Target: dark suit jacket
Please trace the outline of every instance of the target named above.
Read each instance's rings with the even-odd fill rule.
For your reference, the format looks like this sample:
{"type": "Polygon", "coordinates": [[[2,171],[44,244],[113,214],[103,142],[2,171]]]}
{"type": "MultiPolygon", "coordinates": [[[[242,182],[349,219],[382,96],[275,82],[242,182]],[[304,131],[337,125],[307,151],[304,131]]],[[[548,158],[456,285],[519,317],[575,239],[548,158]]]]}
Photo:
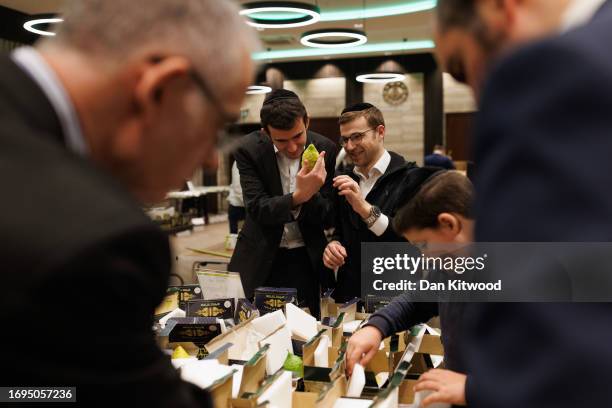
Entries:
{"type": "Polygon", "coordinates": [[[205,392],[180,380],[169,360],[157,346],[151,329],[153,311],[165,294],[170,268],[170,254],[167,239],[147,218],[129,194],[106,173],[66,149],[58,117],[39,87],[6,56],[0,56],[0,183],[4,192],[0,205],[0,229],[4,238],[0,250],[1,273],[0,324],[2,331],[0,338],[0,382],[3,386],[52,385],[77,386],[77,401],[89,405],[113,406],[120,401],[160,407],[185,407],[210,406],[209,398],[205,392]]]}
{"type": "MultiPolygon", "coordinates": [[[[426,178],[439,169],[423,168],[418,167],[414,162],[406,162],[402,156],[393,152],[389,152],[391,156],[389,166],[385,172],[377,181],[366,197],[367,202],[380,208],[381,212],[389,218],[389,225],[382,235],[378,236],[368,229],[366,224],[352,208],[345,197],[336,196],[335,231],[333,238],[341,243],[346,249],[348,255],[343,266],[338,269],[336,289],[333,296],[336,301],[343,302],[362,296],[361,283],[361,244],[368,242],[401,242],[406,240],[393,230],[393,218],[398,210],[412,197],[418,188],[426,178]]],[[[359,183],[359,177],[353,172],[354,166],[349,165],[344,173],[359,183]]]]}
{"type": "MultiPolygon", "coordinates": [[[[612,242],[612,192],[610,188],[612,136],[612,4],[609,0],[586,25],[566,33],[522,48],[500,62],[491,74],[483,93],[475,138],[475,161],[478,166],[475,185],[477,193],[476,212],[476,238],[482,242],[509,241],[543,242],[594,241],[612,242]]],[[[612,375],[612,304],[549,304],[509,303],[473,307],[473,324],[466,357],[471,373],[467,385],[467,400],[472,407],[541,407],[610,406],[612,375]]]]}
{"type": "MultiPolygon", "coordinates": [[[[238,165],[246,210],[246,218],[243,228],[239,234],[234,252],[228,269],[240,273],[246,296],[251,298],[255,288],[264,284],[266,280],[280,244],[285,223],[293,221],[292,208],[292,195],[283,193],[276,155],[272,142],[268,136],[258,130],[244,137],[244,141],[234,154],[238,165]]],[[[297,220],[313,267],[313,271],[323,274],[322,254],[327,242],[324,233],[325,225],[331,225],[332,209],[332,184],[337,148],[330,139],[308,130],[306,147],[312,142],[318,151],[326,151],[325,159],[327,178],[323,187],[308,202],[303,204],[297,220]]]]}

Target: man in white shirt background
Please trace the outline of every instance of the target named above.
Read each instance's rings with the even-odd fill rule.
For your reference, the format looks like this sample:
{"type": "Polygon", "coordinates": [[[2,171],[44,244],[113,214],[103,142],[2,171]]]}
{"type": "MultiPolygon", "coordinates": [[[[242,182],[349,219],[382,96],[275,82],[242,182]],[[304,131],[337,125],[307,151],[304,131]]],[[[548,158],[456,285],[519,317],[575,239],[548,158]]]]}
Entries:
{"type": "Polygon", "coordinates": [[[309,120],[305,107],[295,93],[280,88],[267,95],[260,113],[262,129],[245,136],[240,146],[234,154],[237,162],[246,210],[245,224],[239,235],[228,269],[240,273],[246,296],[251,297],[255,288],[260,286],[297,288],[299,302],[309,307],[312,314],[318,316],[320,287],[328,287],[330,271],[323,269],[322,254],[327,242],[324,232],[325,227],[331,224],[333,199],[332,180],[337,150],[335,144],[328,138],[308,130],[309,120]],[[301,158],[306,146],[313,144],[321,154],[312,170],[301,166],[301,158]]]}

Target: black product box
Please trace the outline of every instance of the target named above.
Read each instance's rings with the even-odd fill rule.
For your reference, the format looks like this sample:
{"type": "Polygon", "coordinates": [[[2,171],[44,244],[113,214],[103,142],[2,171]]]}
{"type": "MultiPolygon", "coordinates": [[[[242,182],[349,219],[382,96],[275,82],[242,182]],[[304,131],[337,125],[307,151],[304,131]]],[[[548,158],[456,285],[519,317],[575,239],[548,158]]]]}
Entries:
{"type": "Polygon", "coordinates": [[[258,317],[259,313],[258,309],[246,298],[237,299],[238,301],[236,308],[236,313],[234,318],[237,325],[250,319],[252,317],[258,317]]]}
{"type": "Polygon", "coordinates": [[[292,303],[297,305],[297,288],[282,288],[260,287],[255,289],[255,305],[261,315],[267,314],[283,308],[286,303],[292,303]]]}
{"type": "Polygon", "coordinates": [[[187,317],[213,317],[225,319],[230,319],[234,317],[234,313],[235,307],[233,298],[224,298],[226,299],[202,300],[191,300],[187,302],[186,313],[187,317]]]}
{"type": "Polygon", "coordinates": [[[192,317],[187,317],[183,318],[173,318],[168,321],[173,323],[171,330],[168,334],[168,340],[170,343],[181,342],[191,342],[197,345],[204,345],[214,338],[221,334],[221,325],[218,323],[216,318],[192,317]]]}
{"type": "Polygon", "coordinates": [[[191,284],[189,285],[173,286],[169,286],[168,291],[174,290],[178,290],[179,294],[179,306],[182,310],[186,311],[186,306],[188,301],[202,299],[202,290],[198,284],[191,284]]]}

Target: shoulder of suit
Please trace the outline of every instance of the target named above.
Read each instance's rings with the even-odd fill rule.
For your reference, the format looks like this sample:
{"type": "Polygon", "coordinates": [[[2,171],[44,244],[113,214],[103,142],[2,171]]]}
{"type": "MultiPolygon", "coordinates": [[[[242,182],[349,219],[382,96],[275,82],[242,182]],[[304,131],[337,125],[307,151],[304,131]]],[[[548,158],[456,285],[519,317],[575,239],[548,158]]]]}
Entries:
{"type": "Polygon", "coordinates": [[[37,134],[18,121],[11,121],[0,129],[0,161],[5,169],[0,175],[0,181],[4,190],[10,194],[11,200],[0,200],[0,229],[11,236],[28,236],[28,241],[21,244],[41,258],[47,256],[56,258],[62,254],[76,253],[97,243],[135,234],[156,243],[154,247],[161,248],[167,245],[167,238],[144,213],[141,207],[122,186],[109,175],[87,160],[77,156],[48,136],[37,134]]]}
{"type": "Polygon", "coordinates": [[[516,89],[513,85],[518,81],[523,84],[525,89],[521,88],[521,92],[529,90],[534,92],[557,91],[558,87],[529,86],[534,83],[534,75],[551,82],[558,78],[558,86],[564,87],[582,86],[582,81],[569,81],[568,78],[592,77],[593,71],[612,79],[612,58],[609,53],[609,45],[607,40],[612,34],[612,13],[607,13],[610,17],[596,19],[591,22],[562,34],[549,37],[518,47],[498,60],[492,67],[483,91],[483,100],[490,90],[506,84],[509,89],[516,89]],[[560,70],[559,66],[567,65],[568,61],[581,61],[572,65],[572,69],[560,70]]]}

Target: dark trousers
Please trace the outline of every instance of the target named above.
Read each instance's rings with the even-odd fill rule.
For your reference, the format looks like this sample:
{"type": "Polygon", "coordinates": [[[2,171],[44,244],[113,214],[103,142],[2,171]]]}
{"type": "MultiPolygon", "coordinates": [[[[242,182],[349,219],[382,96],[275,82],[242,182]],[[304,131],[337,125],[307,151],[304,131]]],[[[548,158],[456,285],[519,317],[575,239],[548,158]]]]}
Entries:
{"type": "Polygon", "coordinates": [[[296,288],[300,305],[309,307],[311,314],[318,318],[320,306],[319,276],[319,272],[313,269],[309,256],[305,247],[290,249],[279,248],[270,272],[264,286],[275,287],[283,287],[296,288]]]}
{"type": "Polygon", "coordinates": [[[246,216],[245,211],[245,207],[237,207],[230,204],[228,206],[228,218],[229,224],[230,234],[238,234],[238,225],[239,221],[244,221],[246,216]]]}

